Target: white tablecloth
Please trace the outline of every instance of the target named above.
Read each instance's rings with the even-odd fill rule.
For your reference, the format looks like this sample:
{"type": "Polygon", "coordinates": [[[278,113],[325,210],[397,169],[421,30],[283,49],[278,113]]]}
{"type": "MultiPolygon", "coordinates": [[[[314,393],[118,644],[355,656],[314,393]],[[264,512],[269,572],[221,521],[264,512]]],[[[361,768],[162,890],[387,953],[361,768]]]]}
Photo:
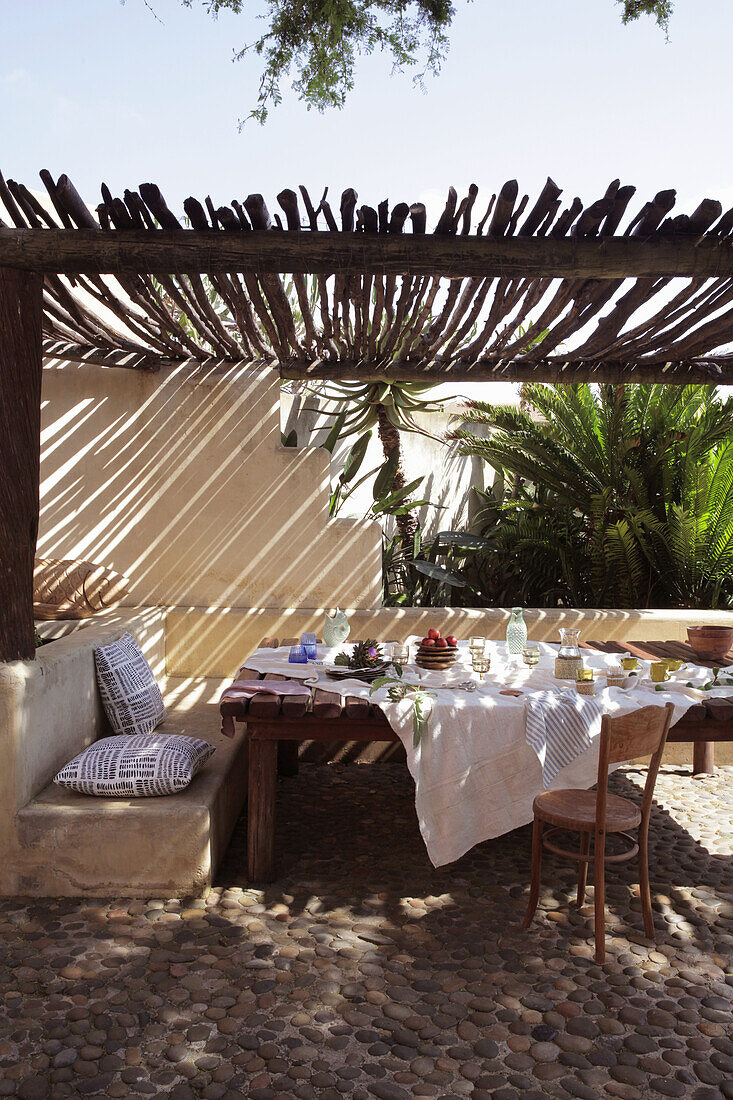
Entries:
{"type": "MultiPolygon", "coordinates": [[[[543,790],[542,771],[538,757],[526,740],[525,716],[527,693],[551,689],[566,690],[572,684],[554,678],[554,661],[558,647],[542,643],[540,662],[532,671],[515,658],[508,658],[505,643],[490,642],[491,669],[475,693],[442,686],[473,678],[467,643],[459,643],[459,662],[446,673],[427,672],[412,664],[404,667],[404,679],[436,691],[431,716],[417,748],[413,747],[412,708],[408,698],[395,703],[386,698],[386,688],[372,696],[405,746],[409,770],[415,782],[415,802],[420,829],[434,867],[453,862],[478,843],[503,834],[531,821],[533,798],[543,790]],[[499,694],[505,688],[516,688],[524,694],[514,697],[499,694]]],[[[712,677],[711,671],[688,665],[670,678],[663,691],[656,691],[646,666],[627,688],[605,688],[603,676],[597,682],[595,698],[605,713],[622,714],[649,705],[661,706],[670,699],[674,704],[673,724],[709,693],[684,686],[688,680],[701,685],[712,677]]],[[[331,680],[317,664],[288,664],[288,648],[257,650],[245,663],[247,668],[298,678],[337,694],[369,697],[369,686],[357,680],[331,680]]],[[[560,770],[550,788],[589,788],[597,781],[598,745],[597,736],[588,750],[560,770]]],[[[584,664],[600,670],[619,663],[618,655],[584,652],[584,664]]],[[[329,664],[346,643],[337,649],[318,646],[318,661],[329,664]]],[[[715,688],[715,696],[731,697],[733,688],[715,688]]],[[[417,638],[409,638],[412,656],[417,638]]]]}

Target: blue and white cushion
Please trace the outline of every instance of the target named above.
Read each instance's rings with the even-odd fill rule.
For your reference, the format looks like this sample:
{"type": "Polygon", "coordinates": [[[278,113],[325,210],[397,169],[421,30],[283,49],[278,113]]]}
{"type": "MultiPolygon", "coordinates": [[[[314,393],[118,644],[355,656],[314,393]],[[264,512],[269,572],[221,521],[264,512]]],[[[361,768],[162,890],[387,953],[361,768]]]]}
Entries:
{"type": "Polygon", "coordinates": [[[104,708],[114,733],[121,735],[149,734],[167,717],[161,693],[149,664],[136,641],[130,633],[125,633],[119,640],[106,646],[96,647],[94,651],[97,680],[104,708]]]}
{"type": "Polygon", "coordinates": [[[70,761],[55,777],[54,782],[60,786],[83,794],[112,797],[147,797],[173,794],[185,789],[215,751],[214,746],[202,740],[180,734],[128,735],[100,739],[70,761]]]}

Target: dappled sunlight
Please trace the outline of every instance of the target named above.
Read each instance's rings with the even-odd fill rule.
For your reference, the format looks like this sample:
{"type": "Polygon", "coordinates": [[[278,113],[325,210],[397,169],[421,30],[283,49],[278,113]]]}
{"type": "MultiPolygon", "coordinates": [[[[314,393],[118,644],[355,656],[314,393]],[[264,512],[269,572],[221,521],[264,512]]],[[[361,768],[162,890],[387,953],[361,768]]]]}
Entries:
{"type": "Polygon", "coordinates": [[[360,521],[328,520],[329,458],[324,451],[282,449],[279,430],[279,382],[274,371],[239,366],[179,368],[144,375],[85,366],[46,369],[40,551],[45,556],[77,557],[105,564],[132,579],[131,603],[215,607],[270,607],[371,606],[378,602],[381,578],[379,526],[360,521]]]}

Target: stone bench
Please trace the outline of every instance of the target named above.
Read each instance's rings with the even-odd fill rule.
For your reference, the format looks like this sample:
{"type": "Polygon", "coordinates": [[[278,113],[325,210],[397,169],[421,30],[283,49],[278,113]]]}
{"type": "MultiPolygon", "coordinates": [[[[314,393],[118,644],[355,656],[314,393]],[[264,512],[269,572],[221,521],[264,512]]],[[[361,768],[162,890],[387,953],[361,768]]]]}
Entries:
{"type": "Polygon", "coordinates": [[[0,771],[0,846],[4,853],[0,882],[0,893],[7,895],[167,896],[199,892],[211,882],[243,805],[247,784],[247,745],[242,732],[232,742],[220,737],[218,704],[221,680],[165,678],[164,609],[142,609],[106,617],[38,649],[36,661],[0,665],[0,742],[3,747],[3,767],[0,771]],[[109,799],[82,795],[59,788],[51,781],[60,767],[90,743],[110,733],[96,688],[93,648],[118,638],[127,629],[137,638],[163,688],[169,714],[160,731],[189,734],[215,743],[217,751],[185,791],[175,795],[145,799],[109,799]]]}

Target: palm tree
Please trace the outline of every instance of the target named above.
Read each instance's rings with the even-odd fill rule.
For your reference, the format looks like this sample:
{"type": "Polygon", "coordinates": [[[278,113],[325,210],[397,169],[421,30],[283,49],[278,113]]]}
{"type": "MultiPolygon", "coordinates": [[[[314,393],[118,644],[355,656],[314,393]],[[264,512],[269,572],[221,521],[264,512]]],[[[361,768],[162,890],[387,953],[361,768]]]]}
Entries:
{"type": "Polygon", "coordinates": [[[532,569],[533,559],[545,569],[553,552],[565,594],[575,593],[598,605],[627,606],[701,606],[729,604],[733,595],[730,573],[733,562],[733,401],[722,401],[714,387],[636,384],[592,387],[530,384],[522,388],[526,408],[517,410],[470,401],[465,413],[467,421],[490,426],[493,434],[486,440],[464,430],[452,434],[461,441],[460,453],[482,456],[491,466],[516,476],[522,488],[514,501],[502,501],[493,508],[491,538],[512,545],[522,573],[532,569]]]}

